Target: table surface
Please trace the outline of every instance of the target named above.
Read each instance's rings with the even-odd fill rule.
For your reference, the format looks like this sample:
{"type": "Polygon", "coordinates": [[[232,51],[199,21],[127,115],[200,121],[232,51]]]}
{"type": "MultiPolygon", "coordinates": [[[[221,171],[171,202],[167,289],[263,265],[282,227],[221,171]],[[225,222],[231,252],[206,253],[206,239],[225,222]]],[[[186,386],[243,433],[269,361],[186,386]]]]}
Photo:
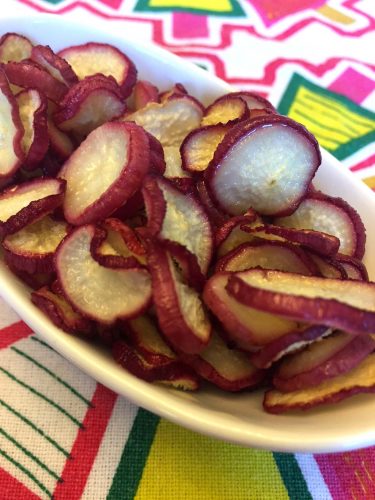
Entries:
{"type": "MultiPolygon", "coordinates": [[[[0,499],[124,499],[151,500],[224,499],[364,499],[375,498],[375,448],[343,453],[321,455],[276,453],[239,447],[196,434],[173,424],[133,405],[88,377],[55,352],[24,324],[6,304],[0,301],[0,499]]],[[[2,10],[54,13],[76,19],[100,18],[108,27],[121,27],[137,39],[150,40],[202,66],[240,89],[256,91],[269,98],[280,111],[305,124],[317,137],[320,143],[371,188],[375,189],[375,71],[374,48],[375,6],[370,0],[287,0],[283,2],[276,0],[22,0],[2,2],[2,10]],[[327,127],[323,115],[328,110],[338,118],[334,129],[327,127]],[[308,98],[318,104],[311,109],[308,98]]]]}

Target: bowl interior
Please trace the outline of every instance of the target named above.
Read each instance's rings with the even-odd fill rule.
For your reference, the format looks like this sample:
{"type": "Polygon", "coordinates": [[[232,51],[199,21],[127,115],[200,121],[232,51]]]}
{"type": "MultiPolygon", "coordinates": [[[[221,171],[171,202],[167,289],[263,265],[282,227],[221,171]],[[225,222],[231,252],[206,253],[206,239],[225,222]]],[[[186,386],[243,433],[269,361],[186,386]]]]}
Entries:
{"type": "MultiPolygon", "coordinates": [[[[207,386],[197,393],[190,394],[148,384],[134,377],[118,367],[104,350],[66,334],[50,323],[43,314],[30,303],[28,289],[11,274],[4,264],[0,262],[1,295],[27,323],[58,351],[97,380],[141,406],[184,426],[209,435],[248,446],[283,451],[328,452],[362,447],[375,443],[375,429],[373,417],[375,410],[375,397],[363,395],[354,397],[338,405],[332,405],[304,413],[295,413],[279,416],[268,415],[262,411],[262,392],[235,394],[226,393],[207,386]]],[[[182,82],[192,94],[206,103],[231,90],[230,86],[204,71],[155,46],[136,43],[116,31],[106,32],[99,24],[81,25],[59,16],[31,16],[1,17],[0,32],[19,32],[42,44],[49,44],[55,50],[71,45],[92,41],[112,43],[128,54],[135,62],[139,71],[140,78],[152,81],[162,89],[166,89],[176,82],[182,82]]],[[[316,186],[329,194],[343,197],[358,210],[368,231],[367,248],[365,260],[371,279],[375,281],[375,236],[371,230],[371,219],[375,212],[375,198],[369,189],[360,182],[329,154],[323,151],[323,163],[315,179],[316,186]]]]}

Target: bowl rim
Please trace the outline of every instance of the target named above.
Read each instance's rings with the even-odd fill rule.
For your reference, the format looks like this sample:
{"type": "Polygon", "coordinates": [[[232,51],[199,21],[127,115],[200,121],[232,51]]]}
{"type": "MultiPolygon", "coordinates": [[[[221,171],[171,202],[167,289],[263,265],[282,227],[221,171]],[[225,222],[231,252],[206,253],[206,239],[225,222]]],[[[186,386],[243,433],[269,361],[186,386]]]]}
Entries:
{"type": "MultiPolygon", "coordinates": [[[[0,276],[2,283],[0,294],[5,300],[30,327],[39,334],[56,350],[93,378],[136,404],[173,422],[200,433],[245,446],[285,452],[328,452],[349,450],[364,447],[375,443],[375,428],[363,430],[349,435],[326,434],[324,442],[317,440],[315,436],[306,436],[302,444],[300,434],[294,436],[288,431],[282,431],[282,416],[275,417],[280,424],[280,429],[276,424],[272,431],[272,435],[268,435],[261,429],[235,417],[228,419],[227,414],[212,413],[210,409],[191,404],[188,398],[184,401],[180,399],[178,405],[173,398],[173,391],[162,389],[164,397],[160,397],[161,391],[150,384],[139,379],[117,367],[113,360],[110,366],[97,364],[95,357],[82,355],[83,341],[67,334],[48,322],[43,314],[30,301],[24,288],[1,263],[0,268],[0,276]]],[[[215,76],[154,44],[137,41],[135,45],[152,54],[198,76],[203,77],[214,85],[220,85],[224,92],[233,88],[215,76]]],[[[97,31],[104,36],[108,35],[97,21],[76,21],[52,14],[36,14],[32,16],[28,13],[27,22],[46,24],[69,24],[70,29],[86,29],[90,32],[97,31]]],[[[323,161],[331,164],[352,183],[356,184],[362,196],[375,206],[375,198],[371,190],[350,172],[343,168],[338,160],[322,148],[323,161]]],[[[2,17],[0,26],[10,21],[25,19],[25,15],[13,14],[2,17]]],[[[128,43],[135,43],[114,29],[110,38],[116,38],[128,43]]]]}

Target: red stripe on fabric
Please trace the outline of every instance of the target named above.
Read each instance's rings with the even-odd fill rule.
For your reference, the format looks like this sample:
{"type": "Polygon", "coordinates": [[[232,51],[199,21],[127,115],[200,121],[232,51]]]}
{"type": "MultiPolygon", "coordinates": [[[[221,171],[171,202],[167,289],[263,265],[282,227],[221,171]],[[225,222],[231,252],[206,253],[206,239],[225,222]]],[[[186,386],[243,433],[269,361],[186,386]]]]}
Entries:
{"type": "Polygon", "coordinates": [[[368,158],[351,167],[350,166],[350,170],[354,172],[355,171],[361,170],[372,166],[375,165],[375,153],[368,158]]]}
{"type": "Polygon", "coordinates": [[[91,401],[92,407],[88,409],[83,422],[83,429],[79,430],[71,452],[71,458],[67,460],[61,475],[62,482],[57,483],[53,496],[54,500],[79,500],[83,492],[103,437],[112,413],[118,395],[98,383],[95,392],[91,401]]]}
{"type": "Polygon", "coordinates": [[[375,467],[372,459],[375,449],[375,447],[364,450],[334,454],[320,455],[316,455],[315,458],[321,470],[322,474],[334,500],[340,500],[343,498],[373,498],[373,493],[375,490],[375,467]]]}
{"type": "Polygon", "coordinates": [[[21,339],[27,337],[33,333],[33,330],[27,325],[24,322],[20,321],[15,323],[0,330],[0,349],[6,348],[21,339]]]}
{"type": "Polygon", "coordinates": [[[0,486],[1,498],[8,500],[40,500],[40,497],[35,494],[30,490],[23,484],[5,470],[0,467],[0,486]]]}

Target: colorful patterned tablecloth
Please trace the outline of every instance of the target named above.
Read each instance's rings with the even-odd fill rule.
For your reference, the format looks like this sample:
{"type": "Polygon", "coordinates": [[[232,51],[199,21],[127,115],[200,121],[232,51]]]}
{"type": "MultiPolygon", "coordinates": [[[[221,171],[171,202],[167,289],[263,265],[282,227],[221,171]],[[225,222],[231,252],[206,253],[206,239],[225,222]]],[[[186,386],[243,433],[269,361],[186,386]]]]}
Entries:
{"type": "MultiPolygon", "coordinates": [[[[276,453],[243,448],[199,435],[175,425],[133,405],[88,377],[55,352],[22,322],[8,306],[0,303],[0,500],[57,499],[166,500],[317,499],[375,499],[375,448],[344,453],[319,455],[276,453]]],[[[200,65],[239,88],[254,90],[269,98],[280,111],[305,124],[316,136],[322,145],[371,188],[375,190],[375,29],[375,7],[372,0],[26,0],[10,2],[1,1],[1,12],[23,9],[31,15],[35,12],[47,12],[78,19],[100,18],[104,25],[120,27],[136,39],[150,40],[200,65]]]]}

